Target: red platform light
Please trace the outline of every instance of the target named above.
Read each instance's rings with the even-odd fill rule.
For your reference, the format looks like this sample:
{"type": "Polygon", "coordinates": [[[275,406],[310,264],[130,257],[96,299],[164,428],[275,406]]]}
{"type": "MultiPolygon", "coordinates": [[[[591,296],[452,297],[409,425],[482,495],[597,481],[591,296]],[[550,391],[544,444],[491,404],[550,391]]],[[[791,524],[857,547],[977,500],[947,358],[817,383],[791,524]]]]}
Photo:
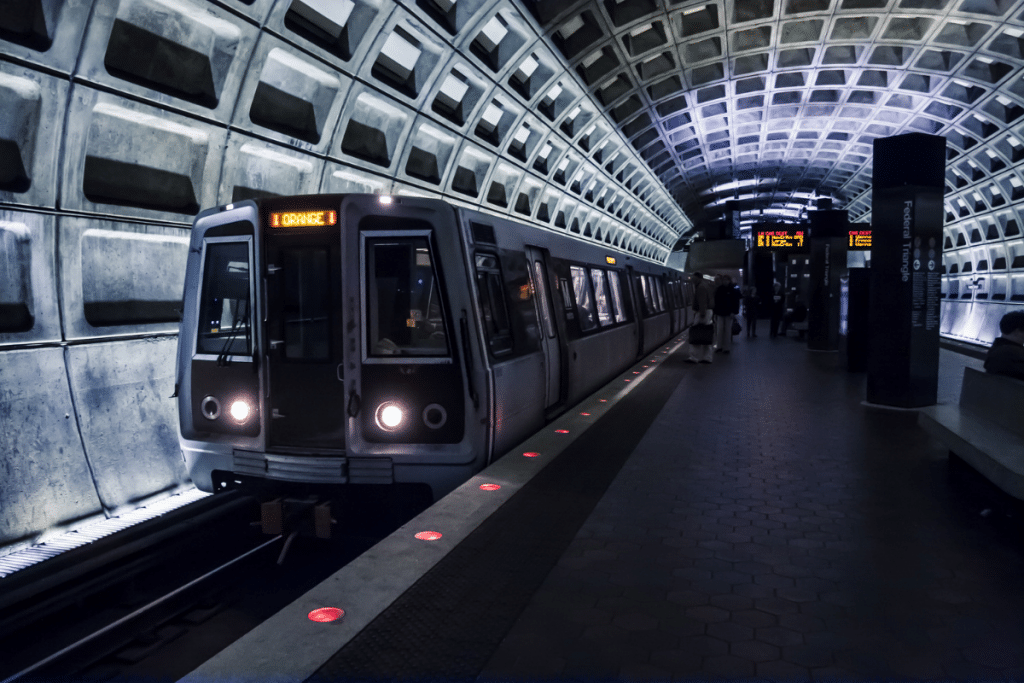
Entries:
{"type": "Polygon", "coordinates": [[[640,374],[640,372],[638,371],[634,371],[633,374],[636,375],[640,374]]]}
{"type": "Polygon", "coordinates": [[[563,429],[558,429],[554,432],[561,434],[568,434],[569,432],[569,430],[563,429]]]}
{"type": "Polygon", "coordinates": [[[345,614],[344,610],[333,607],[322,607],[309,612],[308,617],[311,621],[325,623],[335,621],[341,619],[345,614]]]}
{"type": "Polygon", "coordinates": [[[590,416],[590,413],[588,412],[581,412],[580,414],[583,416],[590,416]]]}
{"type": "Polygon", "coordinates": [[[435,531],[422,531],[415,534],[415,538],[419,540],[430,541],[434,541],[442,538],[442,533],[435,531]]]}
{"type": "Polygon", "coordinates": [[[537,452],[525,452],[524,451],[523,456],[529,458],[534,458],[539,456],[540,454],[537,452]]]}
{"type": "Polygon", "coordinates": [[[628,382],[632,381],[630,380],[632,379],[628,379],[628,378],[623,381],[628,382]]]}
{"type": "Polygon", "coordinates": [[[495,491],[500,489],[501,487],[500,485],[491,483],[487,483],[480,485],[480,489],[484,491],[495,491]]]}
{"type": "Polygon", "coordinates": [[[607,402],[607,399],[599,399],[599,402],[603,402],[601,403],[607,402]]]}

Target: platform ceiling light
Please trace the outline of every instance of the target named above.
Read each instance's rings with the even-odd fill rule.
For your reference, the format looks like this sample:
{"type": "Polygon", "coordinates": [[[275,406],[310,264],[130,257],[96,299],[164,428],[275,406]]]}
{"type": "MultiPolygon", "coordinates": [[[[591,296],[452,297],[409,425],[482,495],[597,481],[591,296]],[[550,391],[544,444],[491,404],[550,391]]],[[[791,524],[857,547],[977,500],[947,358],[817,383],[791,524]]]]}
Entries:
{"type": "Polygon", "coordinates": [[[379,204],[387,206],[393,204],[393,197],[386,195],[381,195],[378,200],[379,204]]]}

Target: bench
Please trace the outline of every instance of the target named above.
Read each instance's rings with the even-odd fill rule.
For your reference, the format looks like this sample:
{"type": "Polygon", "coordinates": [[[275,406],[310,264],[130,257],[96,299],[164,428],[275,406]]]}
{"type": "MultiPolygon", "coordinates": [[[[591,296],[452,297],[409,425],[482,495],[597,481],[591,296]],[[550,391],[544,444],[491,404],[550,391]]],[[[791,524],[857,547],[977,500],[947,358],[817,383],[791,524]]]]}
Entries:
{"type": "Polygon", "coordinates": [[[936,405],[919,409],[919,423],[925,431],[949,447],[950,452],[966,462],[1000,489],[1017,499],[1024,500],[1024,381],[965,368],[960,397],[958,405],[936,405]]]}
{"type": "Polygon", "coordinates": [[[806,335],[808,328],[808,324],[806,318],[804,321],[791,323],[786,331],[793,330],[797,332],[798,339],[804,339],[806,335]]]}

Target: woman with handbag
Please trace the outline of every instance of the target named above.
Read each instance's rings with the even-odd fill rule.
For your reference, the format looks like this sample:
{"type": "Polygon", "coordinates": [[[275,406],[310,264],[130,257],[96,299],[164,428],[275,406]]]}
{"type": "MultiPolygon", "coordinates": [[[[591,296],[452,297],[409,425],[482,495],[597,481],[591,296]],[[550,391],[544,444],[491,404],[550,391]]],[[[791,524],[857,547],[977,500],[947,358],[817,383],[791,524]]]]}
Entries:
{"type": "Polygon", "coordinates": [[[693,274],[695,290],[695,296],[693,306],[695,313],[694,321],[688,330],[689,356],[686,362],[695,363],[711,363],[713,358],[713,342],[714,334],[712,304],[712,294],[710,286],[701,273],[697,272],[693,274]]]}

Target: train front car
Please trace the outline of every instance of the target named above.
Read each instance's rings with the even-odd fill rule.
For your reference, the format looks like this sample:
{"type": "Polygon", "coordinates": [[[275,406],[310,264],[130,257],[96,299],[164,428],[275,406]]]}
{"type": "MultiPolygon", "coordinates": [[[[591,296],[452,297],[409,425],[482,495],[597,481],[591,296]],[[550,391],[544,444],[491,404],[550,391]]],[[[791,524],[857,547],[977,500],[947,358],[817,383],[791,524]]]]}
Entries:
{"type": "Polygon", "coordinates": [[[204,212],[194,222],[186,280],[186,295],[178,355],[180,445],[189,472],[197,487],[208,492],[240,487],[322,495],[335,487],[356,484],[426,484],[437,498],[482,468],[487,451],[486,402],[480,399],[484,374],[473,366],[472,304],[455,211],[442,201],[362,195],[319,195],[244,202],[204,212]]]}

